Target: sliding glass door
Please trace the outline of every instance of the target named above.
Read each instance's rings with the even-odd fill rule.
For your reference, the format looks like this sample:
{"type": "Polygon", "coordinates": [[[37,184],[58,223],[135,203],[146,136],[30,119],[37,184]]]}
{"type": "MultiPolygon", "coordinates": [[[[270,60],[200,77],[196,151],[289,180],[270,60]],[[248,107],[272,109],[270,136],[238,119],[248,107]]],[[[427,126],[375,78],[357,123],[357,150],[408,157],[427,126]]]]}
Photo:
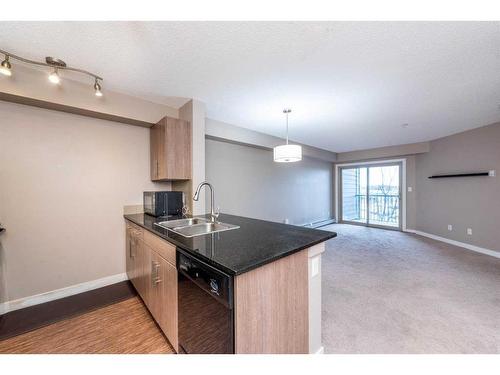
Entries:
{"type": "Polygon", "coordinates": [[[368,222],[367,208],[368,180],[367,168],[341,168],[342,192],[341,204],[342,210],[342,221],[347,222],[353,222],[367,224],[368,222]]]}
{"type": "Polygon", "coordinates": [[[401,225],[401,163],[395,163],[393,164],[385,164],[350,166],[340,168],[340,179],[339,183],[340,189],[340,214],[341,222],[400,229],[401,225]]]}

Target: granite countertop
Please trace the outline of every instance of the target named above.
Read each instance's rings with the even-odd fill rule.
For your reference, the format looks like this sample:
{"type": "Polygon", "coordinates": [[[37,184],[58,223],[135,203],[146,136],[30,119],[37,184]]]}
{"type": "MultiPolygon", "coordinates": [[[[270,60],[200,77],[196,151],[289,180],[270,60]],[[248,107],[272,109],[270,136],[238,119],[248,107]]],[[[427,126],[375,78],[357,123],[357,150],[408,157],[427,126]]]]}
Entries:
{"type": "MultiPolygon", "coordinates": [[[[325,241],[337,236],[335,232],[326,231],[301,227],[225,214],[219,216],[218,221],[239,226],[240,228],[217,233],[187,238],[154,224],[162,221],[179,219],[177,216],[169,219],[163,218],[157,218],[144,214],[124,214],[124,218],[161,237],[201,260],[230,275],[238,275],[259,267],[265,264],[325,241]]],[[[209,214],[202,217],[208,218],[209,214]]]]}

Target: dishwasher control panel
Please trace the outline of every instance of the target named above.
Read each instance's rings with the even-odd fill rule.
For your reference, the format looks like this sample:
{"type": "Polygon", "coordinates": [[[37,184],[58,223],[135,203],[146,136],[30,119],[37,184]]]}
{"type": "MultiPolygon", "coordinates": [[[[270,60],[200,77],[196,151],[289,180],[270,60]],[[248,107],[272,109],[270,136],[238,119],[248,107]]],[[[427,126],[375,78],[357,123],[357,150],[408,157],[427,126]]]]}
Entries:
{"type": "Polygon", "coordinates": [[[184,274],[206,292],[210,294],[232,308],[232,277],[220,271],[205,263],[177,251],[177,260],[178,270],[184,274]]]}

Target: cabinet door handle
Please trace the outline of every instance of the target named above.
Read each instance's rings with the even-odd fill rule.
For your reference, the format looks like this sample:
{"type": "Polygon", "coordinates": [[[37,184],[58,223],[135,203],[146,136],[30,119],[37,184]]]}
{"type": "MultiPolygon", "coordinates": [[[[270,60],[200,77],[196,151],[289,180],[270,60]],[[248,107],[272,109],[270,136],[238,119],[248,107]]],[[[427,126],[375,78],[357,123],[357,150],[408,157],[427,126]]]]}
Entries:
{"type": "Polygon", "coordinates": [[[129,245],[129,252],[130,258],[135,258],[136,255],[135,252],[136,239],[132,237],[130,240],[129,245]],[[133,250],[134,248],[134,252],[133,250]]]}
{"type": "Polygon", "coordinates": [[[152,261],[152,285],[155,286],[161,282],[162,281],[160,277],[159,278],[159,273],[160,263],[156,261],[152,261]]]}
{"type": "Polygon", "coordinates": [[[159,175],[159,167],[158,158],[156,161],[156,176],[158,179],[159,175]]]}

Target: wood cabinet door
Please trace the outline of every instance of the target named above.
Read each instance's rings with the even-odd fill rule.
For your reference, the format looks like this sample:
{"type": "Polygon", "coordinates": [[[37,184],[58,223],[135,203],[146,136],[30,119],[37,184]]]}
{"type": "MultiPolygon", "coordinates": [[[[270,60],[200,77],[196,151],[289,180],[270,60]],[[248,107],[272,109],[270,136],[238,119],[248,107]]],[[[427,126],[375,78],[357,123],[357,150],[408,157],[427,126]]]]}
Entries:
{"type": "Polygon", "coordinates": [[[189,122],[183,120],[171,118],[166,118],[166,125],[165,132],[166,146],[165,153],[167,177],[168,179],[177,180],[191,179],[192,158],[191,131],[191,127],[189,122]]]}
{"type": "Polygon", "coordinates": [[[125,250],[126,254],[126,272],[129,279],[129,280],[133,281],[135,268],[135,259],[133,255],[132,242],[132,234],[133,232],[130,226],[127,223],[126,228],[126,245],[125,250]]]}
{"type": "Polygon", "coordinates": [[[127,224],[126,231],[126,265],[127,275],[152,315],[176,351],[178,351],[178,341],[177,272],[175,265],[175,247],[148,233],[144,233],[139,229],[135,229],[131,224],[127,224]],[[158,253],[153,249],[158,248],[158,253]]]}
{"type": "Polygon", "coordinates": [[[138,254],[138,262],[137,266],[138,270],[138,285],[137,290],[147,307],[151,309],[152,302],[151,289],[151,274],[152,276],[151,267],[151,251],[149,247],[141,239],[138,254]]]}
{"type": "Polygon", "coordinates": [[[158,157],[159,159],[158,144],[159,141],[158,136],[158,129],[159,125],[155,124],[154,126],[150,128],[150,172],[151,180],[154,181],[158,179],[158,157]]]}
{"type": "Polygon", "coordinates": [[[155,181],[178,180],[186,180],[191,178],[192,160],[192,135],[191,126],[189,122],[183,120],[165,117],[156,124],[150,130],[150,164],[151,180],[155,181]]]}
{"type": "Polygon", "coordinates": [[[166,119],[162,119],[150,129],[150,164],[151,180],[155,181],[165,179],[166,175],[165,165],[165,133],[166,119]]]}
{"type": "Polygon", "coordinates": [[[163,180],[167,179],[167,163],[165,151],[167,146],[166,142],[166,135],[167,117],[161,120],[150,129],[150,154],[151,180],[155,181],[159,180],[163,180]]]}
{"type": "Polygon", "coordinates": [[[178,320],[177,297],[177,272],[176,267],[171,264],[156,253],[152,251],[152,263],[153,267],[152,284],[152,295],[154,299],[152,310],[152,314],[159,325],[176,351],[178,351],[178,320]]]}
{"type": "Polygon", "coordinates": [[[140,293],[141,285],[141,241],[138,236],[136,231],[132,227],[130,230],[128,251],[127,254],[127,274],[130,280],[138,292],[140,293]]]}

